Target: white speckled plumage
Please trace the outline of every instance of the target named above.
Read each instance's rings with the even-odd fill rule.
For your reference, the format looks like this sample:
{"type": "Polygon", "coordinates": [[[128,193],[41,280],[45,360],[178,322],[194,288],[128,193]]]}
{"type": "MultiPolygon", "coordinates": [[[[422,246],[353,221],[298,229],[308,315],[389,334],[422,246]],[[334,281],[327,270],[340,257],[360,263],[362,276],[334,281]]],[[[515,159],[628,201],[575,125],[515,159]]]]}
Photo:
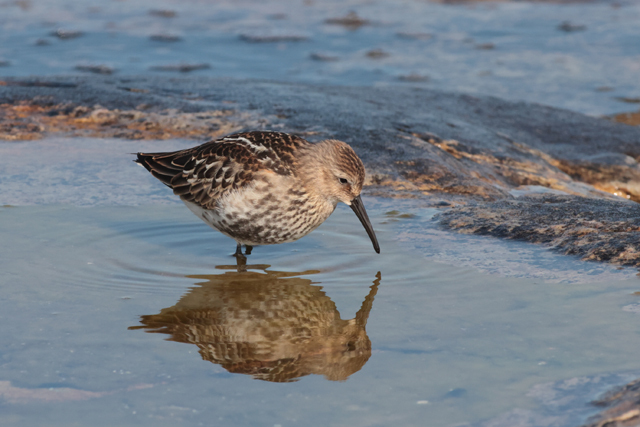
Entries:
{"type": "Polygon", "coordinates": [[[247,132],[218,139],[190,149],[167,153],[138,153],[137,161],[178,195],[192,212],[213,228],[236,240],[238,247],[243,244],[249,247],[290,242],[305,236],[325,221],[334,210],[338,202],[344,202],[352,208],[364,226],[378,253],[379,248],[375,235],[360,198],[365,173],[363,163],[346,143],[335,140],[326,140],[314,145],[296,136],[278,132],[247,132]]]}

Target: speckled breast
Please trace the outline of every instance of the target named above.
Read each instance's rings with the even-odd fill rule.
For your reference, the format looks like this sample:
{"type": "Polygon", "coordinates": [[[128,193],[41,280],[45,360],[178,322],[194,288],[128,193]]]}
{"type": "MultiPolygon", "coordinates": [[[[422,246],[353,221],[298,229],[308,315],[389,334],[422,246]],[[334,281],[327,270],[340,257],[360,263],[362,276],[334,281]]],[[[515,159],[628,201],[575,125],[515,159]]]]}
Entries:
{"type": "Polygon", "coordinates": [[[294,241],[308,234],[325,221],[335,209],[335,205],[329,203],[319,197],[315,197],[302,189],[295,189],[288,186],[260,185],[254,185],[230,193],[219,200],[216,209],[207,210],[191,203],[185,202],[191,211],[212,227],[242,244],[251,245],[264,245],[284,243],[294,241]]]}

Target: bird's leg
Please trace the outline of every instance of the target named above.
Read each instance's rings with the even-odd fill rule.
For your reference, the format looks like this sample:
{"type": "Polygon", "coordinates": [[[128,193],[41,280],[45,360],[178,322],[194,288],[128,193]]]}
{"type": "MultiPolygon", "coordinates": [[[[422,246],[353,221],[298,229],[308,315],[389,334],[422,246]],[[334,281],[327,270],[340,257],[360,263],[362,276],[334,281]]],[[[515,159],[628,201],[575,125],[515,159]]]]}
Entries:
{"type": "Polygon", "coordinates": [[[239,243],[238,243],[236,248],[236,252],[232,255],[239,259],[242,258],[246,260],[246,258],[242,251],[242,245],[239,243]]]}
{"type": "Polygon", "coordinates": [[[245,256],[242,252],[242,249],[241,244],[237,244],[236,252],[232,255],[236,257],[237,263],[237,271],[240,272],[246,271],[246,260],[247,260],[245,256]]]}
{"type": "Polygon", "coordinates": [[[246,249],[245,251],[245,255],[251,255],[253,247],[254,246],[246,245],[245,244],[246,249]]]}

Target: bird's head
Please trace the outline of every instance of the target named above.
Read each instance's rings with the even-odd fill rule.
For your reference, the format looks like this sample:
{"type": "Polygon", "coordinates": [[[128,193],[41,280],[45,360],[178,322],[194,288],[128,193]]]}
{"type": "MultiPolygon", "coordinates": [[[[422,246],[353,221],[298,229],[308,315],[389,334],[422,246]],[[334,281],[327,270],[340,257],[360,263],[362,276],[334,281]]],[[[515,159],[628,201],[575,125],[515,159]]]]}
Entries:
{"type": "Polygon", "coordinates": [[[365,176],[365,169],[363,163],[351,147],[342,141],[334,140],[325,140],[313,146],[305,156],[301,166],[306,176],[307,185],[312,186],[316,192],[335,206],[338,202],[342,202],[350,206],[360,220],[371,240],[377,253],[380,253],[378,242],[360,196],[363,187],[365,176]]]}

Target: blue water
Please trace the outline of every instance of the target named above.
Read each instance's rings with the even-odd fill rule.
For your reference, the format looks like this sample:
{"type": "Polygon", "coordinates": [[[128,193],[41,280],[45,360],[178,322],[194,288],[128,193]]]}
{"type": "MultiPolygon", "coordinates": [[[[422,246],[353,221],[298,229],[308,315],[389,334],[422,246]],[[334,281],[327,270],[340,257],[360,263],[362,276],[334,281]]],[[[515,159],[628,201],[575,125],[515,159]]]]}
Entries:
{"type": "MultiPolygon", "coordinates": [[[[0,373],[1,425],[210,425],[212,419],[226,425],[420,425],[426,417],[434,427],[485,421],[516,409],[549,410],[529,394],[534,385],[581,376],[637,369],[637,315],[622,308],[637,301],[637,279],[613,281],[596,277],[591,283],[564,285],[541,280],[507,278],[432,260],[393,239],[397,228],[383,224],[385,216],[369,198],[371,216],[381,241],[382,255],[376,255],[353,213],[341,208],[317,232],[293,244],[255,248],[249,259],[249,274],[234,270],[233,241],[211,230],[182,206],[95,207],[29,206],[0,209],[3,246],[0,252],[0,310],[3,324],[0,373]],[[219,340],[237,350],[220,357],[219,340]],[[295,372],[280,374],[274,365],[285,364],[295,372]],[[355,323],[359,312],[367,315],[358,328],[355,323]],[[361,311],[368,295],[371,305],[361,311]]],[[[593,410],[578,401],[566,426],[575,425],[593,410]]],[[[406,226],[418,223],[405,219],[406,226]]]]}
{"type": "Polygon", "coordinates": [[[158,150],[177,148],[187,141],[117,141],[76,138],[0,144],[0,206],[0,323],[0,425],[95,426],[298,425],[329,426],[422,425],[429,419],[429,426],[482,425],[505,419],[525,419],[527,414],[557,417],[557,426],[576,426],[597,409],[585,404],[612,383],[624,381],[638,369],[638,281],[634,270],[583,262],[533,245],[444,232],[430,219],[437,209],[424,207],[417,201],[364,198],[383,251],[377,256],[353,212],[343,205],[316,232],[294,243],[255,248],[243,274],[235,265],[233,241],[203,224],[146,171],[131,162],[131,153],[154,143],[158,150]],[[557,391],[550,397],[548,384],[560,381],[557,391]],[[595,385],[578,387],[592,377],[595,385]]]}
{"type": "Polygon", "coordinates": [[[20,3],[5,2],[0,8],[0,61],[7,63],[0,70],[0,76],[83,74],[76,66],[101,65],[109,67],[115,75],[181,73],[177,71],[156,71],[158,67],[189,65],[209,67],[190,72],[194,75],[265,79],[337,85],[408,85],[499,96],[508,99],[542,103],[595,115],[602,115],[635,110],[637,105],[621,102],[620,98],[637,98],[640,94],[637,76],[640,69],[640,1],[557,4],[535,3],[467,3],[448,5],[416,0],[392,1],[215,1],[124,1],[32,0],[20,3]],[[351,10],[367,23],[356,29],[326,23],[327,19],[345,17],[351,10]],[[302,37],[299,41],[250,43],[246,37],[302,37]],[[58,30],[82,32],[77,38],[61,39],[51,34],[58,30]],[[167,42],[151,40],[154,35],[175,36],[179,41],[167,42]],[[176,16],[168,18],[150,14],[152,10],[172,11],[176,16]],[[558,27],[566,20],[576,31],[563,31],[558,27]],[[329,57],[331,61],[312,60],[314,54],[329,57]],[[367,56],[374,49],[385,53],[378,57],[367,56]]]}

